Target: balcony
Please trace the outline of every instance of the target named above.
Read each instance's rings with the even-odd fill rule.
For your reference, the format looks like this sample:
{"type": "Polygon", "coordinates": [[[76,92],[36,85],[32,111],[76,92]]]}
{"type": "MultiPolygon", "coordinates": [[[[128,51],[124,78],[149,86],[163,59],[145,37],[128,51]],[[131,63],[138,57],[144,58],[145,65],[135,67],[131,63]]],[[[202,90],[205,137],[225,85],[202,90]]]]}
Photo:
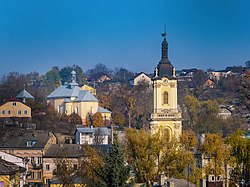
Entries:
{"type": "Polygon", "coordinates": [[[43,165],[44,164],[40,164],[32,162],[32,167],[35,171],[36,170],[42,169],[43,165]]]}
{"type": "Polygon", "coordinates": [[[176,120],[180,120],[182,118],[180,110],[176,109],[157,109],[159,110],[155,110],[154,113],[151,114],[151,119],[154,120],[171,120],[169,121],[176,120]]]}

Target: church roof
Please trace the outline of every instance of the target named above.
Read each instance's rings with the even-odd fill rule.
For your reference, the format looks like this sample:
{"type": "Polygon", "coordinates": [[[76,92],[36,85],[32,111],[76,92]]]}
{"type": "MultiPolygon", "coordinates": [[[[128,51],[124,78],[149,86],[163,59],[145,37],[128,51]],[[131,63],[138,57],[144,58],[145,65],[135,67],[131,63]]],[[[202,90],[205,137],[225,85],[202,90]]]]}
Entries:
{"type": "Polygon", "coordinates": [[[49,95],[47,97],[48,99],[53,98],[62,98],[77,97],[79,93],[81,90],[81,88],[77,86],[66,85],[62,85],[60,86],[49,95]]]}
{"type": "Polygon", "coordinates": [[[103,113],[110,113],[112,112],[102,107],[98,106],[98,112],[103,113]]]}
{"type": "Polygon", "coordinates": [[[75,101],[74,99],[73,101],[77,102],[88,102],[86,101],[94,102],[98,102],[98,99],[89,92],[90,91],[85,90],[81,90],[81,88],[77,86],[76,86],[72,88],[64,85],[59,87],[55,90],[47,97],[48,99],[59,98],[65,98],[65,102],[72,102],[72,100],[68,99],[71,97],[76,97],[75,101]]]}
{"type": "Polygon", "coordinates": [[[98,102],[98,99],[92,95],[89,91],[85,90],[80,90],[78,95],[76,99],[73,101],[82,101],[87,102],[85,101],[94,102],[98,102]]]}
{"type": "Polygon", "coordinates": [[[20,99],[25,98],[29,98],[34,99],[34,97],[28,92],[24,89],[24,90],[17,95],[16,98],[20,99]]]}
{"type": "Polygon", "coordinates": [[[56,89],[49,95],[48,94],[47,99],[64,98],[65,98],[64,102],[98,102],[98,99],[94,96],[88,91],[86,90],[82,90],[80,86],[79,88],[77,81],[76,83],[76,72],[73,70],[71,73],[72,77],[72,81],[68,84],[69,83],[65,83],[65,84],[60,86],[56,89]],[[73,100],[71,99],[72,97],[73,99],[73,100]]]}

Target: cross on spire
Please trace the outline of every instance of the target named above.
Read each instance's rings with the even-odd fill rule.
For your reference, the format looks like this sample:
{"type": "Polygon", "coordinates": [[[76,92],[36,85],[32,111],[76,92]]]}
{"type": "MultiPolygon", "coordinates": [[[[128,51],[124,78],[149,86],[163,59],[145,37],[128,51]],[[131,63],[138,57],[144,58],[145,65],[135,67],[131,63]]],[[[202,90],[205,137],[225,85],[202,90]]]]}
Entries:
{"type": "Polygon", "coordinates": [[[166,34],[167,36],[166,31],[166,23],[164,26],[164,32],[160,35],[165,38],[164,39],[165,41],[166,38],[166,34]]]}

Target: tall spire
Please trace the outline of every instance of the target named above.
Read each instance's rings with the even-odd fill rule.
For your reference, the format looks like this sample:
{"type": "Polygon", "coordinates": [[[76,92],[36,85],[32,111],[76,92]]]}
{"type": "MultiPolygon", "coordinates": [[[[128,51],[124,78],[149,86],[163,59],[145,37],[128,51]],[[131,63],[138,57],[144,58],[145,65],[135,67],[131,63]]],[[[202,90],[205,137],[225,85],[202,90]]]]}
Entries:
{"type": "Polygon", "coordinates": [[[162,61],[166,60],[165,61],[168,59],[168,42],[166,40],[166,34],[167,36],[166,31],[166,25],[164,25],[164,31],[161,35],[164,39],[162,43],[162,61]]]}
{"type": "MultiPolygon", "coordinates": [[[[158,76],[154,76],[157,77],[162,77],[164,76],[173,77],[173,67],[169,59],[168,58],[168,43],[166,39],[166,25],[164,28],[164,32],[160,35],[163,37],[162,46],[162,56],[160,61],[158,65],[157,66],[157,71],[158,69],[157,74],[158,76]]],[[[156,71],[155,74],[156,75],[156,71]]]]}

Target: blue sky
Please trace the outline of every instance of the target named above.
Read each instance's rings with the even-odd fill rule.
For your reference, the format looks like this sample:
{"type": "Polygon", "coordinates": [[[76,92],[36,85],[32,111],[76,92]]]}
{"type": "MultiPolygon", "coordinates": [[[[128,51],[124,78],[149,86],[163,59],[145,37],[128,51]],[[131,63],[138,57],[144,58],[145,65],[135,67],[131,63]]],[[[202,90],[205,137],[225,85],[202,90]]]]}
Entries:
{"type": "Polygon", "coordinates": [[[169,57],[172,63],[177,69],[190,68],[198,68],[206,70],[208,68],[223,69],[227,66],[238,65],[243,65],[250,57],[250,0],[245,0],[10,0],[0,0],[0,75],[6,74],[11,71],[26,73],[37,71],[44,74],[54,66],[61,68],[68,65],[76,64],[82,67],[84,71],[101,62],[111,68],[118,67],[124,67],[136,72],[152,72],[159,61],[161,56],[161,35],[165,22],[167,26],[167,39],[169,43],[169,57]]]}

